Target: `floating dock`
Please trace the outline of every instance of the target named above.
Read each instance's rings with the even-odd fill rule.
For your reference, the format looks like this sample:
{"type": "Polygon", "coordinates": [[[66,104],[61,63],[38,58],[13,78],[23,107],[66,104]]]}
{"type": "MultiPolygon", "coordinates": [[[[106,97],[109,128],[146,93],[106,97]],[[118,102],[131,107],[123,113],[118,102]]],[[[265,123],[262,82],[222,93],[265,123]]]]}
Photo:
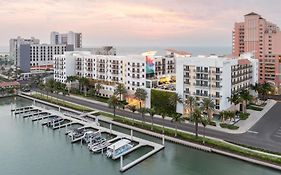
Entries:
{"type": "MultiPolygon", "coordinates": [[[[156,153],[164,148],[164,145],[163,145],[150,141],[140,138],[134,136],[132,129],[130,135],[120,132],[112,130],[112,123],[110,123],[110,128],[101,127],[97,120],[103,121],[101,117],[94,116],[93,114],[98,114],[100,111],[95,111],[87,113],[83,113],[79,115],[70,114],[62,113],[58,111],[44,109],[44,108],[32,105],[33,106],[28,106],[17,108],[11,110],[12,115],[21,117],[25,118],[32,117],[32,122],[36,121],[43,120],[50,118],[57,117],[61,118],[65,121],[70,121],[66,123],[59,122],[56,126],[52,127],[53,130],[58,129],[65,127],[67,133],[67,128],[72,125],[78,124],[83,126],[79,128],[88,128],[93,129],[98,131],[98,130],[102,133],[106,133],[111,135],[115,135],[115,137],[107,141],[110,142],[114,142],[119,139],[125,138],[130,140],[136,142],[137,144],[127,152],[121,154],[114,159],[120,159],[120,171],[123,172],[143,161],[156,153]],[[148,146],[154,149],[131,162],[126,165],[123,165],[123,157],[128,154],[129,154],[144,146],[148,146]]],[[[82,136],[71,141],[72,143],[78,141],[82,139],[82,136]]],[[[46,124],[46,121],[42,125],[46,124]]],[[[164,137],[163,142],[164,144],[164,137]]],[[[108,122],[110,121],[105,121],[108,122]]]]}

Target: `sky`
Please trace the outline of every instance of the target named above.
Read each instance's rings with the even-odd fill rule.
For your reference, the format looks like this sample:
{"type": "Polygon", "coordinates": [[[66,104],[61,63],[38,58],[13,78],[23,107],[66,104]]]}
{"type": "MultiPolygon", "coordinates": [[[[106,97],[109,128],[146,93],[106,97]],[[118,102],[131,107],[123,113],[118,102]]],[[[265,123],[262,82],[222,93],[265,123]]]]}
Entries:
{"type": "Polygon", "coordinates": [[[125,46],[222,46],[231,47],[231,36],[234,22],[244,21],[242,16],[253,11],[260,14],[265,18],[281,26],[281,0],[0,0],[0,34],[0,46],[9,46],[9,38],[14,38],[20,36],[28,38],[32,36],[38,38],[44,43],[50,43],[50,31],[57,31],[63,33],[69,31],[82,32],[84,46],[100,46],[104,45],[125,46]]]}

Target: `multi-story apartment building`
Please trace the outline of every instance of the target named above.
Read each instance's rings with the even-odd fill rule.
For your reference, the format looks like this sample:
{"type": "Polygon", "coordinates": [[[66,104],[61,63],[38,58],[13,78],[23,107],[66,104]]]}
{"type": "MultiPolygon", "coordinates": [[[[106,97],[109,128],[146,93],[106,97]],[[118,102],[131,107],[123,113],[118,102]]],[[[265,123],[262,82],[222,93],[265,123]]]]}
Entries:
{"type": "Polygon", "coordinates": [[[20,55],[19,56],[19,60],[17,66],[19,68],[24,72],[29,72],[31,68],[32,69],[52,69],[53,67],[53,55],[59,55],[64,54],[65,51],[73,51],[73,45],[62,45],[42,44],[21,44],[19,47],[19,51],[20,55]]]}
{"type": "MultiPolygon", "coordinates": [[[[189,96],[197,97],[195,98],[200,101],[204,98],[211,98],[215,104],[215,109],[219,111],[227,109],[231,107],[231,105],[227,98],[231,96],[232,93],[240,91],[241,89],[248,88],[251,84],[255,84],[258,79],[258,61],[250,56],[245,54],[238,58],[231,58],[214,56],[206,57],[202,56],[198,57],[191,57],[187,59],[181,59],[177,60],[176,69],[176,92],[185,99],[189,96]]],[[[181,113],[186,113],[183,104],[177,104],[177,111],[181,113]]]]}
{"type": "Polygon", "coordinates": [[[10,39],[9,43],[9,47],[10,49],[9,50],[11,59],[14,59],[15,61],[16,66],[18,67],[20,64],[20,53],[19,48],[21,44],[40,44],[40,40],[33,37],[29,38],[31,39],[20,38],[22,37],[18,37],[16,38],[10,39]]]}
{"type": "Polygon", "coordinates": [[[52,31],[50,37],[50,43],[53,45],[58,45],[62,44],[67,45],[73,45],[75,49],[76,48],[82,48],[82,33],[77,33],[70,31],[68,33],[64,33],[62,34],[58,32],[54,31],[52,31]]]}
{"type": "MultiPolygon", "coordinates": [[[[76,51],[72,52],[66,52],[62,55],[54,55],[54,79],[61,82],[65,83],[67,76],[75,75],[81,77],[85,77],[103,81],[106,82],[121,83],[125,85],[129,93],[133,93],[137,88],[145,88],[147,79],[146,61],[146,57],[142,55],[125,56],[103,55],[94,55],[90,52],[86,51],[76,51]],[[71,64],[73,69],[73,65],[75,65],[73,70],[67,69],[66,66],[58,66],[61,65],[68,65],[71,64]]],[[[174,70],[171,69],[175,67],[172,64],[171,58],[163,58],[165,59],[156,58],[155,63],[160,59],[161,63],[163,62],[165,66],[164,68],[168,68],[166,71],[165,69],[160,73],[163,77],[165,72],[167,76],[169,71],[169,73],[174,74],[174,70]]],[[[114,89],[113,87],[109,88],[107,89],[114,89]]],[[[158,76],[155,71],[155,76],[158,76]]]]}
{"type": "Polygon", "coordinates": [[[252,12],[244,16],[244,22],[235,23],[233,33],[233,39],[232,43],[233,45],[232,52],[234,56],[238,56],[243,53],[250,52],[254,54],[255,58],[259,60],[259,82],[262,83],[266,81],[277,87],[280,92],[281,74],[281,32],[278,26],[268,21],[262,17],[258,14],[252,12]]]}

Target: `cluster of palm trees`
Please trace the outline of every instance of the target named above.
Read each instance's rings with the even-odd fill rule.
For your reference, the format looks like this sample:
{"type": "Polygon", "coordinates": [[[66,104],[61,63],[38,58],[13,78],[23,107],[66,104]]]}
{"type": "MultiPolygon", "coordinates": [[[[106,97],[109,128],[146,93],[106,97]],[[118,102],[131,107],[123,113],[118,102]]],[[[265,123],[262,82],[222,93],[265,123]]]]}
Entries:
{"type": "Polygon", "coordinates": [[[266,99],[266,95],[268,95],[272,90],[272,86],[267,82],[265,82],[261,84],[257,83],[256,84],[251,86],[251,89],[258,93],[258,94],[261,98],[262,99],[265,101],[266,99]]]}
{"type": "MultiPolygon", "coordinates": [[[[236,105],[235,106],[239,104],[242,104],[242,112],[245,113],[246,113],[246,110],[247,104],[253,100],[253,96],[250,94],[249,90],[245,89],[244,89],[240,91],[232,94],[229,98],[228,96],[228,101],[232,104],[236,105]]],[[[235,110],[237,110],[236,108],[235,110]]]]}

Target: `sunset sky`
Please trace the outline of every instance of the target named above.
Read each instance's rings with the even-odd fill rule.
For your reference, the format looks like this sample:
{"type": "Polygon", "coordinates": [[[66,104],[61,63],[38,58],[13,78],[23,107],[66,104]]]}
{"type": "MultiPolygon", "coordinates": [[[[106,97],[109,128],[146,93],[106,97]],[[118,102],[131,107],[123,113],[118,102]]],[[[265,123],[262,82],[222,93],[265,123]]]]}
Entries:
{"type": "Polygon", "coordinates": [[[49,43],[50,31],[66,32],[70,30],[83,33],[83,46],[90,46],[108,45],[123,46],[231,46],[231,33],[234,22],[243,20],[243,15],[252,11],[257,12],[267,19],[281,26],[281,0],[136,0],[138,1],[130,0],[0,0],[0,12],[1,16],[0,21],[1,26],[0,31],[1,35],[0,40],[0,46],[8,46],[8,42],[10,38],[18,36],[28,37],[33,36],[42,40],[42,42],[49,43]]]}

